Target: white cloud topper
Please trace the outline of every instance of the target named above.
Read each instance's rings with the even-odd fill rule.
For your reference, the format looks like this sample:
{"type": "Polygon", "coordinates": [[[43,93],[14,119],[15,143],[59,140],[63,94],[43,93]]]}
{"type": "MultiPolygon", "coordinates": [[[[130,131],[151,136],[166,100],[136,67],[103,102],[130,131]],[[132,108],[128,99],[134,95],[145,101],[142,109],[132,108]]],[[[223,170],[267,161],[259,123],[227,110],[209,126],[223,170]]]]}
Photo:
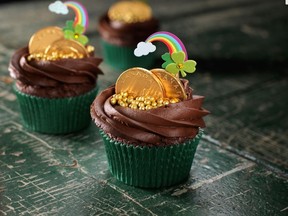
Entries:
{"type": "Polygon", "coordinates": [[[144,41],[137,43],[137,47],[134,51],[134,55],[138,57],[140,57],[144,55],[146,56],[147,55],[150,53],[155,52],[156,48],[157,47],[150,42],[142,42],[144,41]]]}
{"type": "Polygon", "coordinates": [[[55,13],[58,14],[68,14],[69,11],[68,8],[63,2],[59,1],[55,1],[55,2],[50,4],[48,8],[49,8],[50,11],[55,13]]]}

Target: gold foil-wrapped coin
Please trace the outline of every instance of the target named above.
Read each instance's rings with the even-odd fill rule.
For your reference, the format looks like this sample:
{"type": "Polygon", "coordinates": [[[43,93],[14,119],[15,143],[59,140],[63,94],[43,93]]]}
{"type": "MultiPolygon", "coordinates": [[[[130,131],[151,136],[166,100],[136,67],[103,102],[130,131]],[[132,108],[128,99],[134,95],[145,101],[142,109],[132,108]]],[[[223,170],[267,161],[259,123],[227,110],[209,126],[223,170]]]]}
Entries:
{"type": "Polygon", "coordinates": [[[126,23],[132,23],[143,22],[149,20],[152,16],[152,12],[150,6],[143,2],[137,1],[120,1],[116,3],[109,9],[108,14],[109,19],[114,21],[118,21],[126,23]]]}
{"type": "Polygon", "coordinates": [[[157,77],[161,82],[164,88],[164,97],[171,98],[177,98],[181,100],[186,99],[187,97],[183,86],[180,80],[176,77],[171,74],[165,70],[163,69],[152,69],[151,71],[154,75],[158,76],[157,77]]]}
{"type": "Polygon", "coordinates": [[[64,34],[61,28],[53,26],[49,27],[47,27],[40,30],[33,34],[29,42],[29,53],[32,54],[43,54],[47,48],[49,46],[56,41],[61,40],[59,39],[64,39],[64,34]]]}
{"type": "Polygon", "coordinates": [[[150,71],[142,68],[139,68],[135,67],[137,68],[132,68],[125,71],[118,77],[115,88],[116,94],[120,94],[122,92],[126,92],[129,94],[135,96],[133,97],[140,96],[144,96],[142,97],[148,96],[158,98],[163,98],[164,96],[164,91],[163,87],[161,83],[155,75],[150,71]]]}
{"type": "Polygon", "coordinates": [[[82,58],[90,56],[86,48],[80,43],[74,40],[66,39],[61,39],[53,43],[50,46],[49,45],[45,51],[45,55],[48,56],[50,56],[58,58],[82,58]]]}

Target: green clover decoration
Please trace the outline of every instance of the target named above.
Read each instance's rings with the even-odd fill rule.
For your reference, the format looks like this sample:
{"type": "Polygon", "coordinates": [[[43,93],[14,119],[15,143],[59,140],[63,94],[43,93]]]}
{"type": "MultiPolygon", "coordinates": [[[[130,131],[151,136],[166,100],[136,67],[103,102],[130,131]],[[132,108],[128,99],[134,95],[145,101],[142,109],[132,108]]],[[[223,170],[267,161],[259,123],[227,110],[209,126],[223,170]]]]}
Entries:
{"type": "Polygon", "coordinates": [[[191,73],[195,72],[196,68],[196,62],[193,60],[186,60],[185,62],[185,53],[182,51],[178,51],[180,52],[175,52],[170,55],[169,53],[166,53],[162,55],[162,60],[163,58],[164,62],[162,65],[163,68],[167,71],[175,75],[176,75],[180,72],[182,77],[184,77],[188,74],[186,73],[191,73]]]}
{"type": "Polygon", "coordinates": [[[82,44],[82,45],[86,45],[88,42],[89,41],[87,36],[83,35],[83,33],[85,29],[83,25],[78,24],[74,26],[74,22],[70,20],[66,22],[66,26],[63,29],[64,33],[64,37],[67,39],[70,39],[75,40],[82,44]]]}

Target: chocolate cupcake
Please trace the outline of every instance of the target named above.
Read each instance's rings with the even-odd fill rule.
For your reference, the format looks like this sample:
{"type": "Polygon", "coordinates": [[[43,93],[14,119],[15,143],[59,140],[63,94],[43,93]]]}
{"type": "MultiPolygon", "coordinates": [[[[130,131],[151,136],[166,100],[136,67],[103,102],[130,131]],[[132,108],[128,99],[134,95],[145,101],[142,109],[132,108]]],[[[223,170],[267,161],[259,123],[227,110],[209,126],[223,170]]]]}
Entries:
{"type": "MultiPolygon", "coordinates": [[[[14,87],[15,92],[20,106],[20,110],[24,126],[31,130],[44,133],[57,134],[69,133],[80,130],[88,126],[90,122],[89,107],[96,95],[98,90],[97,85],[97,78],[102,72],[99,68],[102,59],[94,56],[93,47],[87,44],[88,38],[82,34],[85,29],[84,25],[68,20],[64,29],[54,26],[44,28],[36,32],[31,38],[28,46],[17,50],[12,56],[9,67],[10,74],[16,81],[14,87]]],[[[64,8],[68,9],[69,5],[61,3],[64,8]]]]}
{"type": "Polygon", "coordinates": [[[107,13],[100,17],[98,28],[101,37],[101,41],[104,59],[106,63],[115,68],[124,70],[133,67],[138,66],[148,68],[152,68],[154,61],[154,55],[146,56],[140,59],[134,56],[134,49],[138,42],[145,40],[149,35],[158,30],[159,26],[158,20],[153,17],[150,6],[140,1],[119,1],[110,7],[107,13]]]}
{"type": "MultiPolygon", "coordinates": [[[[104,142],[110,170],[113,175],[119,180],[129,185],[138,187],[155,188],[169,186],[182,182],[188,177],[196,150],[202,135],[205,124],[203,117],[210,113],[202,107],[204,96],[193,95],[193,91],[189,84],[188,80],[179,78],[179,73],[184,76],[195,71],[196,61],[186,59],[187,53],[182,50],[162,55],[165,60],[164,69],[157,69],[149,70],[137,67],[126,70],[119,77],[114,85],[101,92],[94,101],[91,107],[91,115],[93,120],[98,127],[104,142]]],[[[157,37],[161,34],[177,37],[167,32],[157,32],[157,37]]]]}

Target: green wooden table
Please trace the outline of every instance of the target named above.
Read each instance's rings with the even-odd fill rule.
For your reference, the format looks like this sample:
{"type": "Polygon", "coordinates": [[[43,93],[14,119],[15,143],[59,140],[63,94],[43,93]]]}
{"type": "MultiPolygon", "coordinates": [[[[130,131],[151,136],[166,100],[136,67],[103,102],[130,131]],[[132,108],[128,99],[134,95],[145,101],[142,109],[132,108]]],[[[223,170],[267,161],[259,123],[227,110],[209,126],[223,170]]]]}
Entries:
{"type": "MultiPolygon", "coordinates": [[[[197,73],[189,78],[196,93],[206,96],[205,107],[213,113],[205,119],[207,123],[206,134],[198,148],[188,181],[173,187],[154,190],[141,189],[128,186],[117,181],[109,172],[103,144],[94,125],[78,133],[61,136],[52,136],[28,131],[22,127],[15,95],[12,91],[12,82],[7,69],[10,57],[16,49],[26,45],[31,35],[39,29],[48,25],[62,26],[67,18],[52,14],[46,9],[50,1],[38,1],[4,4],[0,7],[0,194],[0,215],[165,215],[288,215],[288,154],[287,147],[288,133],[287,100],[288,66],[287,62],[288,54],[287,34],[284,30],[288,23],[288,8],[283,1],[257,0],[220,0],[170,1],[158,0],[152,3],[154,13],[160,19],[162,30],[172,31],[181,38],[193,57],[198,63],[197,73]]],[[[83,4],[87,7],[90,17],[90,26],[87,33],[96,49],[96,54],[101,55],[99,47],[99,35],[96,30],[98,17],[106,10],[113,1],[96,1],[82,0],[83,4]]],[[[103,89],[116,81],[119,72],[110,68],[105,63],[101,66],[106,75],[100,77],[99,87],[103,89]]],[[[160,59],[155,67],[160,65],[160,59]]]]}

